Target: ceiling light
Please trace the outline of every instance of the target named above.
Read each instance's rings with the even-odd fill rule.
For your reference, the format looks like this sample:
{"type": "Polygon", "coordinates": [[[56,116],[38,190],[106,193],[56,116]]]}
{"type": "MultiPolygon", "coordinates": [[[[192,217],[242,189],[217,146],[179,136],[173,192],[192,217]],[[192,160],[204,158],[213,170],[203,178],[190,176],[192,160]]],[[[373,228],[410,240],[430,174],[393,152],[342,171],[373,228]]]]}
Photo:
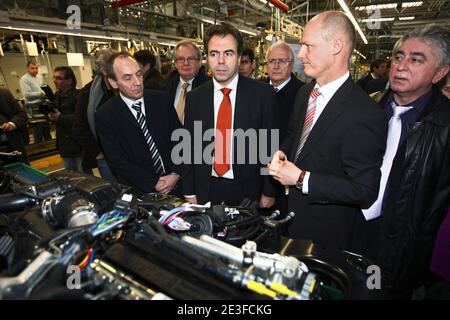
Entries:
{"type": "Polygon", "coordinates": [[[353,24],[359,34],[361,38],[365,44],[368,44],[368,42],[359,25],[355,19],[353,15],[350,11],[344,0],[338,0],[338,2],[342,8],[353,24]]]}
{"type": "Polygon", "coordinates": [[[387,4],[379,4],[375,5],[361,6],[355,7],[355,10],[360,11],[364,11],[368,10],[373,11],[379,9],[377,10],[390,9],[394,9],[397,7],[397,3],[391,3],[387,4]]]}
{"type": "Polygon", "coordinates": [[[31,32],[42,33],[57,34],[62,35],[77,36],[91,38],[95,38],[113,40],[123,41],[127,41],[128,39],[127,38],[119,37],[108,36],[93,34],[85,34],[73,32],[66,32],[54,30],[36,29],[7,26],[0,26],[0,28],[5,29],[18,31],[31,32]]]}
{"type": "Polygon", "coordinates": [[[392,17],[390,18],[374,18],[362,19],[361,22],[382,22],[393,21],[396,19],[392,17]]]}
{"type": "Polygon", "coordinates": [[[406,16],[404,17],[399,17],[400,22],[401,21],[414,20],[415,18],[415,16],[406,16]]]}
{"type": "Polygon", "coordinates": [[[409,8],[418,7],[423,5],[423,1],[420,1],[416,2],[406,2],[402,3],[402,8],[409,8]]]}

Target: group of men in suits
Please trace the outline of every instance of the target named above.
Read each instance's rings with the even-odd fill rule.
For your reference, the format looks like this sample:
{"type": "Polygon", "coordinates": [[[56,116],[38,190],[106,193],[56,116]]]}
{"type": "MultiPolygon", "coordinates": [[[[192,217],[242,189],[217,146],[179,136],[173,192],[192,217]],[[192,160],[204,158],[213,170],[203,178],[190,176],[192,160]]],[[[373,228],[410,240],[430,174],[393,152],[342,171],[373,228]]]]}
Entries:
{"type": "MultiPolygon", "coordinates": [[[[355,30],[345,13],[329,11],[318,15],[307,24],[300,40],[301,48],[299,55],[306,75],[315,80],[305,86],[292,75],[293,52],[285,43],[273,45],[267,53],[270,86],[238,74],[243,48],[242,36],[236,28],[226,24],[213,26],[205,32],[204,45],[213,78],[200,85],[195,84],[201,57],[195,45],[183,42],[175,49],[179,75],[173,79],[169,93],[143,90],[141,67],[131,56],[119,52],[109,62],[108,82],[121,93],[107,102],[96,115],[97,128],[107,159],[120,181],[135,187],[142,192],[174,193],[193,203],[204,203],[237,205],[245,198],[259,202],[261,208],[272,208],[281,188],[287,194],[288,210],[296,213],[288,232],[290,237],[312,240],[319,246],[349,250],[366,255],[381,263],[386,273],[385,288],[395,289],[396,272],[409,272],[405,266],[392,268],[392,254],[400,254],[404,245],[390,243],[389,232],[393,230],[404,239],[409,229],[425,228],[427,232],[426,243],[432,241],[432,229],[416,223],[424,211],[434,226],[438,225],[448,205],[449,189],[449,116],[442,106],[449,103],[431,88],[448,72],[448,31],[439,34],[447,46],[430,44],[429,35],[415,34],[399,43],[395,49],[393,65],[390,75],[391,91],[380,106],[352,81],[349,72],[349,60],[355,44],[355,30]],[[250,130],[280,130],[283,137],[281,146],[268,165],[269,175],[264,175],[264,162],[260,159],[255,163],[237,161],[244,153],[255,152],[248,141],[239,147],[234,132],[250,130]],[[212,131],[212,137],[201,141],[202,160],[198,163],[192,139],[189,159],[181,165],[170,156],[174,143],[170,134],[183,127],[194,138],[199,131],[202,138],[212,131]],[[393,103],[404,111],[414,109],[407,120],[397,113],[393,103]],[[400,209],[405,219],[415,225],[402,225],[395,211],[400,209]],[[420,198],[420,214],[404,203],[414,204],[420,198]],[[392,249],[380,254],[377,249],[388,245],[392,249]],[[284,129],[280,124],[280,117],[290,124],[284,129]],[[425,143],[431,150],[424,154],[425,143]],[[431,137],[435,134],[439,135],[436,142],[431,137]],[[422,65],[416,64],[422,56],[422,65]],[[400,188],[404,182],[409,188],[400,188]],[[400,251],[391,251],[396,245],[400,251]],[[436,48],[444,52],[435,54],[436,48]],[[434,182],[432,176],[440,177],[434,182]]],[[[408,252],[421,244],[406,238],[408,252]]],[[[270,151],[270,140],[256,143],[270,151]]]]}

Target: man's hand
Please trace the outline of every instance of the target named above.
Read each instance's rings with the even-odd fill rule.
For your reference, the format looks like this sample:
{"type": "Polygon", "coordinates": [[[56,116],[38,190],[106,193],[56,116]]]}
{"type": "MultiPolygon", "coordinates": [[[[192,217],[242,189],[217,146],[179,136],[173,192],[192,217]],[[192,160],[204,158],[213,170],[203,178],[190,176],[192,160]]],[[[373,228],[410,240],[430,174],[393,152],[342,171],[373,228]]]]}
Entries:
{"type": "Polygon", "coordinates": [[[10,123],[8,122],[3,123],[1,126],[1,130],[2,128],[5,132],[9,132],[13,130],[14,130],[14,126],[10,123]]]}
{"type": "Polygon", "coordinates": [[[277,151],[274,156],[272,160],[268,165],[269,173],[275,180],[279,181],[282,185],[287,186],[295,185],[297,182],[299,177],[302,170],[296,166],[291,162],[285,159],[285,154],[281,151],[277,151]]]}
{"type": "Polygon", "coordinates": [[[61,116],[61,112],[59,110],[55,109],[55,112],[50,112],[48,115],[50,120],[55,121],[55,122],[58,121],[59,117],[61,116]]]}
{"type": "Polygon", "coordinates": [[[156,191],[160,193],[167,194],[169,194],[176,186],[176,185],[180,178],[178,174],[170,174],[165,176],[161,176],[158,182],[155,187],[156,191]]]}
{"type": "Polygon", "coordinates": [[[274,197],[270,197],[263,194],[262,194],[260,199],[260,203],[259,204],[260,208],[268,208],[272,207],[275,203],[275,199],[274,197]]]}

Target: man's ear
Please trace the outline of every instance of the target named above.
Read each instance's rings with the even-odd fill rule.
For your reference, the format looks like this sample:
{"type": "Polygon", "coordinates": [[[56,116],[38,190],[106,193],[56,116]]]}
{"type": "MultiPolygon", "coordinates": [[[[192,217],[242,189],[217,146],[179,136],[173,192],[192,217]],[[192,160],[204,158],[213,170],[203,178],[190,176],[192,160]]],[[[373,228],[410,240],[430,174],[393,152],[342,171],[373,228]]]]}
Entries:
{"type": "Polygon", "coordinates": [[[118,89],[118,86],[117,81],[109,77],[107,78],[110,85],[113,89],[118,89]]]}
{"type": "Polygon", "coordinates": [[[342,50],[344,46],[344,42],[343,40],[339,38],[336,38],[332,40],[332,48],[333,52],[335,55],[339,54],[342,50]]]}
{"type": "Polygon", "coordinates": [[[450,66],[447,64],[438,68],[435,75],[432,80],[432,83],[435,84],[437,83],[446,76],[450,69],[450,66]]]}

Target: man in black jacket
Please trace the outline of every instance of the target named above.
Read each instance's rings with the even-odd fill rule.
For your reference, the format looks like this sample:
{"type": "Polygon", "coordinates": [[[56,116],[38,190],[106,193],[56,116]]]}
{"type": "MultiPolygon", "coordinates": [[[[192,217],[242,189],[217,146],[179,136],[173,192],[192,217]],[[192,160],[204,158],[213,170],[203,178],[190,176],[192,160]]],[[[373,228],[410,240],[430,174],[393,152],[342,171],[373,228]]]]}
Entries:
{"type": "Polygon", "coordinates": [[[450,32],[435,25],[429,25],[406,34],[394,45],[392,63],[389,78],[391,89],[382,98],[380,103],[389,119],[389,129],[386,151],[381,169],[382,177],[377,200],[366,212],[378,218],[372,221],[373,233],[368,234],[376,243],[371,247],[378,248],[378,252],[370,257],[381,266],[382,289],[387,289],[388,297],[408,298],[413,290],[426,282],[436,233],[449,207],[450,187],[450,102],[434,85],[448,74],[450,59],[450,32]]]}
{"type": "Polygon", "coordinates": [[[28,158],[25,149],[25,145],[21,131],[23,127],[27,125],[28,118],[25,110],[20,107],[20,106],[9,91],[5,89],[0,89],[0,127],[3,131],[0,134],[0,144],[5,144],[8,151],[17,151],[21,152],[20,160],[28,165],[28,158]]]}
{"type": "Polygon", "coordinates": [[[387,125],[384,114],[362,89],[354,84],[349,74],[348,62],[354,47],[355,30],[345,13],[334,11],[327,11],[315,17],[306,25],[300,42],[302,46],[299,56],[305,66],[304,73],[316,81],[301,87],[297,96],[288,129],[287,137],[281,146],[281,151],[276,153],[269,167],[271,174],[283,185],[289,188],[288,203],[289,210],[295,212],[295,217],[289,228],[289,234],[292,238],[311,240],[317,245],[359,252],[363,246],[357,225],[364,227],[365,220],[360,208],[368,208],[376,198],[380,177],[380,167],[385,147],[387,125]]]}
{"type": "Polygon", "coordinates": [[[274,203],[275,191],[268,176],[261,174],[265,160],[260,157],[264,146],[269,153],[270,142],[259,135],[262,131],[270,133],[274,126],[273,112],[276,108],[275,98],[270,87],[266,84],[238,75],[239,62],[243,48],[243,37],[237,29],[228,24],[212,26],[205,32],[204,45],[208,55],[208,63],[213,73],[213,80],[207,82],[187,95],[185,128],[189,131],[191,138],[191,159],[184,167],[183,190],[187,200],[193,203],[205,203],[209,201],[213,204],[220,204],[222,201],[229,205],[238,205],[246,198],[258,202],[261,208],[270,208],[274,203]],[[250,139],[242,139],[243,133],[255,133],[256,141],[250,139]],[[198,137],[207,137],[201,141],[192,141],[198,137]]]}
{"type": "Polygon", "coordinates": [[[54,68],[54,74],[53,78],[56,89],[57,89],[55,101],[56,109],[48,114],[50,120],[54,121],[56,125],[56,143],[61,156],[64,162],[64,168],[82,172],[81,157],[81,150],[73,135],[72,129],[74,118],[77,99],[77,93],[76,86],[77,82],[73,71],[70,67],[64,66],[54,68]]]}
{"type": "Polygon", "coordinates": [[[169,94],[170,102],[174,107],[181,123],[184,123],[184,111],[186,94],[196,87],[198,87],[210,79],[205,75],[203,67],[202,69],[202,57],[200,49],[193,43],[186,40],[178,42],[175,48],[175,59],[176,73],[169,81],[166,86],[166,90],[169,94]]]}
{"type": "Polygon", "coordinates": [[[167,93],[154,90],[144,90],[141,67],[135,59],[127,53],[117,53],[110,58],[108,65],[108,81],[113,88],[119,90],[119,94],[107,101],[95,114],[95,123],[102,147],[107,161],[119,181],[134,188],[135,192],[142,193],[157,192],[167,194],[173,192],[177,185],[181,170],[172,162],[171,155],[172,146],[171,135],[174,130],[180,127],[174,108],[170,105],[167,93]]]}
{"type": "Polygon", "coordinates": [[[278,108],[276,112],[277,121],[280,128],[280,142],[282,142],[286,136],[286,132],[290,117],[294,104],[295,98],[299,89],[304,83],[296,78],[292,71],[295,63],[294,54],[291,47],[285,42],[280,41],[270,46],[266,54],[266,59],[268,66],[268,81],[273,87],[278,103],[278,108]]]}

